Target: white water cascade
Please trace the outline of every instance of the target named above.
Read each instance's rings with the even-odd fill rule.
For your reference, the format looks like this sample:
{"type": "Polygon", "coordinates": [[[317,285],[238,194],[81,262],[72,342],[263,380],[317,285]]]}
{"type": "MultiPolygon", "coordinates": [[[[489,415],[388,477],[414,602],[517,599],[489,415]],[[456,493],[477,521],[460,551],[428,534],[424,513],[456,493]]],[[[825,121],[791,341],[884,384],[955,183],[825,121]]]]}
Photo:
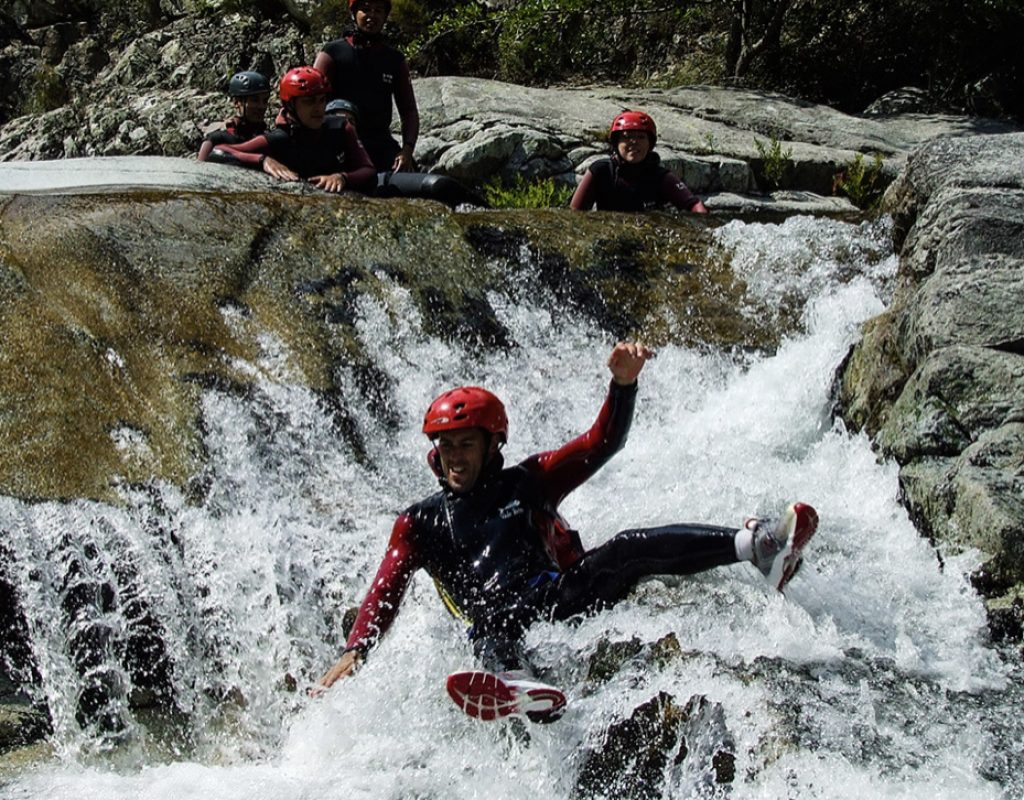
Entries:
{"type": "MultiPolygon", "coordinates": [[[[343,613],[361,600],[381,556],[396,512],[435,489],[418,424],[428,399],[454,383],[484,384],[505,399],[511,417],[510,461],[559,445],[590,425],[604,397],[609,338],[546,301],[498,309],[517,346],[487,355],[426,336],[409,297],[396,285],[386,305],[366,299],[359,310],[361,338],[389,382],[387,408],[352,375],[343,399],[366,446],[355,453],[312,394],[289,379],[289,353],[268,336],[259,362],[242,365],[258,378],[259,390],[246,398],[208,389],[203,410],[210,467],[190,496],[165,485],[126,488],[121,508],[86,501],[32,504],[0,497],[0,521],[39,674],[36,693],[53,715],[52,756],[0,772],[2,798],[196,800],[563,798],[573,796],[585,750],[599,746],[607,728],[662,691],[684,702],[697,694],[720,706],[735,752],[736,775],[730,784],[713,783],[710,764],[695,758],[665,765],[661,797],[1014,799],[1024,795],[1021,665],[987,643],[985,609],[966,579],[979,554],[939,553],[918,535],[897,499],[897,467],[877,460],[867,439],[830,422],[829,395],[834,370],[858,335],[859,323],[882,311],[895,269],[885,222],[861,225],[797,217],[781,225],[732,223],[716,231],[716,241],[751,287],[784,313],[803,307],[801,325],[772,355],[664,347],[644,371],[633,430],[624,451],[562,506],[589,547],[628,527],[690,520],[740,525],[747,514],[772,514],[798,498],[817,507],[822,522],[803,569],[783,598],[746,563],[687,578],[647,581],[623,604],[577,625],[536,625],[527,640],[538,667],[570,696],[569,712],[557,724],[528,727],[475,722],[458,711],[442,690],[446,674],[474,663],[460,625],[445,613],[427,576],[417,576],[395,625],[360,673],[317,700],[303,691],[338,657],[343,613]],[[601,640],[654,642],[674,632],[685,654],[656,667],[627,664],[606,682],[585,690],[588,660],[601,640]],[[159,692],[124,667],[126,653],[152,648],[159,692]]],[[[127,433],[120,446],[140,447],[127,433]]]]}

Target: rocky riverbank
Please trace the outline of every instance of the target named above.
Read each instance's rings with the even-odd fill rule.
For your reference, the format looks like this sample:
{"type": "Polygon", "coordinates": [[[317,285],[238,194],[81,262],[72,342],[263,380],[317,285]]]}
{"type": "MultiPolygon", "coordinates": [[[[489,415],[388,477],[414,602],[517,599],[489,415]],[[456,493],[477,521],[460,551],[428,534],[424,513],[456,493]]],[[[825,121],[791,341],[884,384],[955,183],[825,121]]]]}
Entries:
{"type": "MultiPolygon", "coordinates": [[[[494,178],[551,178],[570,185],[603,150],[609,121],[624,108],[645,108],[659,125],[659,151],[668,166],[722,211],[842,213],[856,210],[846,197],[832,197],[857,158],[878,170],[873,179],[879,188],[894,179],[915,147],[937,137],[1010,131],[1006,123],[976,118],[912,114],[857,116],[764,92],[708,87],[630,90],[611,87],[539,89],[469,78],[441,77],[414,81],[423,125],[415,154],[422,168],[478,185],[494,178]]],[[[341,30],[330,26],[312,31],[308,12],[277,18],[243,14],[181,15],[119,47],[68,12],[64,15],[27,4],[20,26],[0,55],[9,75],[4,91],[10,118],[0,125],[0,162],[119,155],[195,156],[204,133],[228,113],[223,91],[229,76],[240,68],[255,68],[276,77],[295,64],[312,63],[319,46],[341,30]]]]}
{"type": "Polygon", "coordinates": [[[900,261],[898,288],[890,308],[866,326],[864,338],[846,362],[839,387],[840,414],[853,426],[869,431],[882,454],[901,463],[900,482],[905,502],[922,532],[944,548],[972,547],[981,552],[984,566],[974,575],[976,585],[989,599],[994,635],[1019,640],[1024,612],[1024,310],[1020,301],[1024,294],[1024,135],[1014,135],[935,140],[918,151],[886,196],[886,207],[893,216],[900,261]]]}

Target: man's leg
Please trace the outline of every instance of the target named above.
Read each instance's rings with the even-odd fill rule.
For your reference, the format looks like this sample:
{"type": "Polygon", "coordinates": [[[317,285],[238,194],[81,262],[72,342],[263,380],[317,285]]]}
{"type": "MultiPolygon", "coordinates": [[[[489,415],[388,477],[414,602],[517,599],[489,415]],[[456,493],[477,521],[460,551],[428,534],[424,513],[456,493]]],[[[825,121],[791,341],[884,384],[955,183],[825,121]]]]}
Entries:
{"type": "Polygon", "coordinates": [[[697,524],[680,524],[647,529],[637,529],[621,532],[604,544],[588,552],[553,585],[549,599],[554,619],[562,619],[612,606],[627,596],[643,578],[659,575],[681,575],[692,574],[739,561],[736,546],[736,528],[697,524]]]}

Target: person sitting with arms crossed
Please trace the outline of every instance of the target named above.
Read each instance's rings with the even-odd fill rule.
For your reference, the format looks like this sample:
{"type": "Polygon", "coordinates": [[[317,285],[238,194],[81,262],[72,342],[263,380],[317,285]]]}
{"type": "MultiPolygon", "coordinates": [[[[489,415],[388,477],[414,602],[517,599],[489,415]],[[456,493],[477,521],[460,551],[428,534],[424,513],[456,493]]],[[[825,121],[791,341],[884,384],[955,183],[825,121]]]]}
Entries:
{"type": "Polygon", "coordinates": [[[303,179],[329,192],[339,192],[346,189],[368,192],[375,187],[376,173],[352,126],[342,118],[337,118],[327,125],[326,106],[330,86],[325,76],[317,70],[308,66],[290,69],[280,81],[279,94],[282,105],[275,129],[237,145],[220,144],[212,151],[220,158],[261,170],[278,179],[291,181],[303,179]]]}
{"type": "Polygon", "coordinates": [[[591,429],[558,449],[534,455],[506,468],[501,451],[508,438],[508,421],[503,403],[486,389],[470,386],[446,391],[428,406],[422,429],[434,445],[427,458],[440,483],[440,491],[405,510],[395,522],[383,560],[361,606],[340,659],[322,677],[314,695],[354,672],[390,628],[414,572],[422,567],[433,578],[447,606],[470,621],[474,651],[489,672],[458,673],[449,677],[448,692],[467,713],[485,719],[521,712],[536,721],[549,721],[560,714],[565,701],[561,691],[532,679],[521,644],[526,631],[536,620],[561,620],[611,607],[625,598],[643,578],[655,575],[684,575],[749,560],[781,591],[801,564],[801,551],[817,528],[817,514],[810,505],[794,503],[779,520],[750,518],[739,528],[700,524],[675,524],[623,531],[595,549],[584,552],[577,534],[568,528],[557,509],[567,495],[597,472],[625,443],[633,416],[639,372],[654,353],[638,343],[618,343],[607,361],[612,378],[604,403],[591,429]]]}
{"type": "Polygon", "coordinates": [[[315,58],[314,66],[326,75],[332,86],[331,99],[349,100],[360,110],[360,137],[378,172],[415,171],[413,152],[418,138],[420,121],[408,65],[402,53],[384,42],[383,27],[391,11],[391,0],[349,0],[349,6],[356,28],[343,38],[327,43],[315,58]],[[401,121],[401,146],[391,135],[393,100],[401,121]]]}
{"type": "Polygon", "coordinates": [[[589,210],[596,206],[598,210],[621,211],[643,211],[665,203],[696,213],[709,213],[700,198],[691,192],[684,182],[660,164],[660,157],[654,150],[657,138],[656,126],[652,118],[642,111],[626,111],[615,117],[609,130],[610,156],[596,161],[589,166],[571,199],[570,206],[573,210],[589,210]]]}

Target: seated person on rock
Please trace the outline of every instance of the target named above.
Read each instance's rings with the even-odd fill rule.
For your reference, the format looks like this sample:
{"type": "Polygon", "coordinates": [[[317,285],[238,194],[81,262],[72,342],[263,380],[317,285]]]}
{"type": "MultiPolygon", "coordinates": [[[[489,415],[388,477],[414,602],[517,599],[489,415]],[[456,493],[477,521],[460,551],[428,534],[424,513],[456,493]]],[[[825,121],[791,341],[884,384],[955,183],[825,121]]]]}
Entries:
{"type": "Polygon", "coordinates": [[[591,164],[576,189],[569,206],[575,210],[589,210],[595,207],[599,210],[622,211],[642,211],[667,203],[695,213],[709,213],[703,203],[679,178],[660,164],[660,157],[654,150],[656,139],[656,127],[652,118],[643,111],[627,111],[616,116],[611,125],[609,139],[612,152],[609,157],[600,159],[591,164]]]}
{"type": "Polygon", "coordinates": [[[242,165],[258,169],[281,180],[305,180],[329,192],[339,192],[345,189],[371,192],[376,178],[373,166],[353,127],[340,117],[327,120],[326,107],[330,86],[325,76],[316,69],[307,66],[292,69],[280,80],[279,93],[282,106],[274,129],[238,145],[221,144],[212,151],[220,157],[242,165]]]}
{"type": "Polygon", "coordinates": [[[326,75],[332,86],[331,99],[344,99],[358,106],[360,119],[360,137],[378,172],[414,171],[413,151],[419,134],[419,116],[409,70],[405,57],[397,50],[384,42],[383,27],[391,11],[391,0],[349,0],[349,8],[356,26],[344,37],[326,44],[316,57],[314,66],[326,75]],[[400,116],[402,145],[395,141],[390,132],[393,104],[400,116]]]}
{"type": "MultiPolygon", "coordinates": [[[[486,205],[485,201],[453,178],[445,175],[429,173],[380,171],[377,175],[376,188],[372,193],[377,197],[394,198],[398,197],[430,199],[439,201],[453,208],[465,204],[481,206],[486,205]]],[[[359,110],[355,104],[348,100],[336,99],[327,103],[326,112],[329,120],[335,117],[343,117],[359,134],[359,110]]]]}
{"type": "Polygon", "coordinates": [[[217,144],[238,144],[265,132],[267,128],[265,117],[271,90],[270,84],[267,78],[259,72],[251,71],[243,71],[234,75],[229,81],[228,94],[232,101],[236,114],[224,121],[223,127],[207,133],[198,154],[198,161],[216,161],[217,157],[209,158],[214,148],[217,144]]]}
{"type": "Polygon", "coordinates": [[[439,491],[403,511],[395,522],[379,568],[363,602],[340,659],[322,677],[314,695],[354,672],[392,625],[414,573],[422,568],[433,578],[446,605],[473,625],[469,632],[476,654],[490,674],[462,673],[449,677],[449,692],[468,714],[485,719],[521,712],[535,721],[549,721],[560,712],[565,699],[558,690],[532,679],[523,650],[523,634],[538,620],[564,620],[610,607],[625,599],[643,578],[654,575],[687,575],[744,561],[752,563],[780,591],[800,567],[802,550],[815,531],[818,516],[808,504],[794,503],[779,520],[750,518],[742,525],[675,524],[625,530],[594,549],[583,551],[578,534],[567,527],[557,508],[569,493],[589,479],[624,446],[633,419],[639,373],[654,353],[637,343],[618,343],[607,360],[612,377],[602,406],[591,429],[565,444],[508,466],[500,453],[508,438],[509,424],[503,402],[486,389],[472,386],[457,387],[440,395],[428,406],[422,428],[432,444],[427,460],[439,481],[439,491]]]}

